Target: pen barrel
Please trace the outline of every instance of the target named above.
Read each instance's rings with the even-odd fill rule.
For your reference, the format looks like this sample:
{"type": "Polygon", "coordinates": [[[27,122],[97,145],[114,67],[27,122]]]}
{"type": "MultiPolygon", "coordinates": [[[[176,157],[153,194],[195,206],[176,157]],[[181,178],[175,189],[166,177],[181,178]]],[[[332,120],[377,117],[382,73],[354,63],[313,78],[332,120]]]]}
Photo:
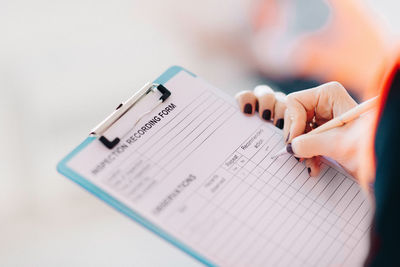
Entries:
{"type": "Polygon", "coordinates": [[[341,115],[310,131],[309,134],[316,134],[324,132],[334,128],[339,127],[345,124],[354,120],[359,117],[363,114],[377,106],[379,99],[377,95],[376,97],[364,102],[349,110],[341,115]]]}
{"type": "Polygon", "coordinates": [[[333,119],[318,127],[309,132],[308,134],[318,134],[331,129],[339,127],[345,124],[345,123],[340,117],[336,117],[338,118],[333,119]]]}

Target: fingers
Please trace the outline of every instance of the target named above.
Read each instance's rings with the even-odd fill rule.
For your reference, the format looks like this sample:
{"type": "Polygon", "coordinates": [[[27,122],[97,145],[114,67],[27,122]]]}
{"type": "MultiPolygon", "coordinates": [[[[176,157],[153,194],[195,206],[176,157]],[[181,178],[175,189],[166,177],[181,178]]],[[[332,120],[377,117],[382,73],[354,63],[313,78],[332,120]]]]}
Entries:
{"type": "Polygon", "coordinates": [[[284,118],[284,122],[283,134],[285,142],[288,143],[290,136],[289,130],[290,128],[291,123],[291,119],[289,115],[287,108],[285,111],[284,118]]]}
{"type": "MultiPolygon", "coordinates": [[[[287,126],[287,132],[286,137],[288,142],[292,142],[293,138],[297,137],[305,132],[307,122],[309,117],[313,117],[308,112],[303,105],[299,100],[297,92],[287,96],[287,106],[286,117],[290,119],[290,125],[287,126]]],[[[309,98],[314,97],[312,91],[308,90],[305,90],[300,93],[308,95],[309,98]]]]}
{"type": "Polygon", "coordinates": [[[238,100],[239,106],[240,108],[243,113],[249,116],[253,115],[255,111],[257,103],[257,99],[253,92],[249,91],[243,91],[236,95],[237,102],[238,100]]]}
{"type": "Polygon", "coordinates": [[[269,86],[265,85],[260,85],[254,88],[254,94],[257,98],[259,105],[259,114],[261,118],[267,121],[270,121],[274,116],[274,109],[276,100],[275,99],[275,94],[274,92],[269,86]]]}
{"type": "Polygon", "coordinates": [[[325,103],[318,104],[316,112],[318,114],[331,113],[322,117],[325,119],[329,119],[339,116],[357,105],[356,101],[352,98],[344,87],[340,83],[336,82],[330,82],[320,86],[320,99],[327,102],[328,105],[322,105],[325,103]],[[331,107],[328,110],[327,107],[331,107]]]}
{"type": "Polygon", "coordinates": [[[335,117],[340,115],[355,106],[356,103],[350,96],[342,85],[336,82],[331,82],[317,87],[301,91],[288,95],[286,103],[288,112],[287,116],[293,118],[288,132],[289,138],[289,142],[294,138],[306,132],[308,125],[307,123],[312,121],[315,117],[315,122],[325,122],[335,117]]]}
{"type": "Polygon", "coordinates": [[[276,98],[274,113],[275,111],[274,121],[274,125],[279,128],[282,129],[283,129],[284,125],[284,116],[286,108],[286,95],[280,92],[276,92],[278,93],[275,93],[275,100],[276,98]]]}
{"type": "Polygon", "coordinates": [[[320,172],[321,159],[318,155],[317,157],[313,157],[309,159],[306,159],[304,162],[307,169],[308,173],[311,177],[316,177],[318,176],[320,172]]]}
{"type": "Polygon", "coordinates": [[[256,110],[257,112],[256,105],[258,108],[259,115],[264,121],[269,121],[273,120],[274,123],[278,128],[283,129],[284,125],[284,119],[286,107],[286,95],[280,92],[274,92],[269,86],[265,85],[260,85],[255,88],[253,92],[249,91],[243,91],[236,95],[236,98],[242,111],[243,112],[248,115],[253,115],[256,110]]]}
{"type": "Polygon", "coordinates": [[[317,134],[304,134],[295,138],[291,142],[291,148],[293,152],[297,157],[304,158],[311,158],[317,156],[327,156],[335,159],[336,154],[335,152],[341,150],[338,146],[339,142],[337,141],[342,139],[342,134],[340,128],[336,128],[328,131],[317,134]]]}

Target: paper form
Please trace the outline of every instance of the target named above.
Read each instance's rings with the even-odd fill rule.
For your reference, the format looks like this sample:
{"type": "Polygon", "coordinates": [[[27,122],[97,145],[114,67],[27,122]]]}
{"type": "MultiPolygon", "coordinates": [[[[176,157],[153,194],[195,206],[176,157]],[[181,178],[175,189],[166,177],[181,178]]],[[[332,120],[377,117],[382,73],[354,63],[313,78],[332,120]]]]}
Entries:
{"type": "Polygon", "coordinates": [[[271,160],[272,155],[284,146],[280,130],[256,117],[248,118],[241,113],[231,98],[199,78],[195,78],[184,72],[180,72],[164,85],[173,93],[168,100],[133,127],[137,118],[151,106],[151,97],[131,110],[112,128],[107,132],[105,136],[121,136],[121,143],[112,150],[107,149],[97,139],[68,162],[69,167],[185,244],[216,264],[222,266],[357,266],[363,263],[368,247],[368,235],[372,213],[370,203],[356,182],[349,175],[323,162],[319,178],[310,178],[304,165],[288,155],[271,160]]]}

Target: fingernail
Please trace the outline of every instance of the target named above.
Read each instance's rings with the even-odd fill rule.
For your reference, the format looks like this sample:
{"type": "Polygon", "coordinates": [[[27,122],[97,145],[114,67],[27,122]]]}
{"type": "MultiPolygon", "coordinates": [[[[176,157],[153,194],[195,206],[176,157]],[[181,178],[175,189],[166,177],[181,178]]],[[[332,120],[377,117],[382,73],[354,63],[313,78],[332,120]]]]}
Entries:
{"type": "Polygon", "coordinates": [[[284,123],[284,119],[278,119],[276,123],[276,127],[277,127],[281,129],[283,129],[284,123]]]}
{"type": "Polygon", "coordinates": [[[296,157],[294,158],[299,162],[300,162],[300,158],[296,157]]]}
{"type": "Polygon", "coordinates": [[[290,132],[287,136],[286,140],[284,141],[287,143],[289,139],[290,135],[290,132]]]}
{"type": "Polygon", "coordinates": [[[255,107],[255,111],[258,112],[259,110],[259,104],[257,100],[255,107]]]}
{"type": "Polygon", "coordinates": [[[311,175],[311,168],[306,169],[308,170],[308,174],[311,175]]]}
{"type": "Polygon", "coordinates": [[[286,146],[286,151],[290,154],[294,154],[292,147],[292,144],[290,143],[289,142],[286,146]]]}
{"type": "Polygon", "coordinates": [[[267,109],[263,111],[262,118],[265,120],[269,121],[271,118],[271,111],[267,109]]]}
{"type": "Polygon", "coordinates": [[[248,104],[245,105],[244,109],[244,113],[248,114],[252,114],[252,105],[248,103],[248,104]]]}

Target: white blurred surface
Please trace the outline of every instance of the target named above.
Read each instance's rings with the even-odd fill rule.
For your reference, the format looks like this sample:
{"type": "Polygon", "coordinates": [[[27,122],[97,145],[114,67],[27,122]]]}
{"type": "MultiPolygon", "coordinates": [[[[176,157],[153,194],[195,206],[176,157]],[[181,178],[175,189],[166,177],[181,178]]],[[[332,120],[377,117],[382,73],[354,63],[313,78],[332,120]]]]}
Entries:
{"type": "MultiPolygon", "coordinates": [[[[228,29],[240,26],[246,15],[245,1],[233,0],[226,9],[225,2],[208,0],[195,2],[174,0],[145,1],[43,0],[34,1],[20,0],[1,0],[0,5],[0,160],[0,266],[199,266],[196,261],[123,216],[56,172],[55,167],[57,162],[86,137],[88,131],[113,109],[117,104],[146,82],[153,79],[171,65],[182,65],[232,94],[239,90],[252,87],[256,82],[249,70],[241,66],[237,61],[215,53],[205,51],[195,38],[187,32],[189,19],[200,27],[228,29]]],[[[369,0],[395,33],[399,33],[400,20],[398,16],[399,4],[395,1],[369,0]]]]}

